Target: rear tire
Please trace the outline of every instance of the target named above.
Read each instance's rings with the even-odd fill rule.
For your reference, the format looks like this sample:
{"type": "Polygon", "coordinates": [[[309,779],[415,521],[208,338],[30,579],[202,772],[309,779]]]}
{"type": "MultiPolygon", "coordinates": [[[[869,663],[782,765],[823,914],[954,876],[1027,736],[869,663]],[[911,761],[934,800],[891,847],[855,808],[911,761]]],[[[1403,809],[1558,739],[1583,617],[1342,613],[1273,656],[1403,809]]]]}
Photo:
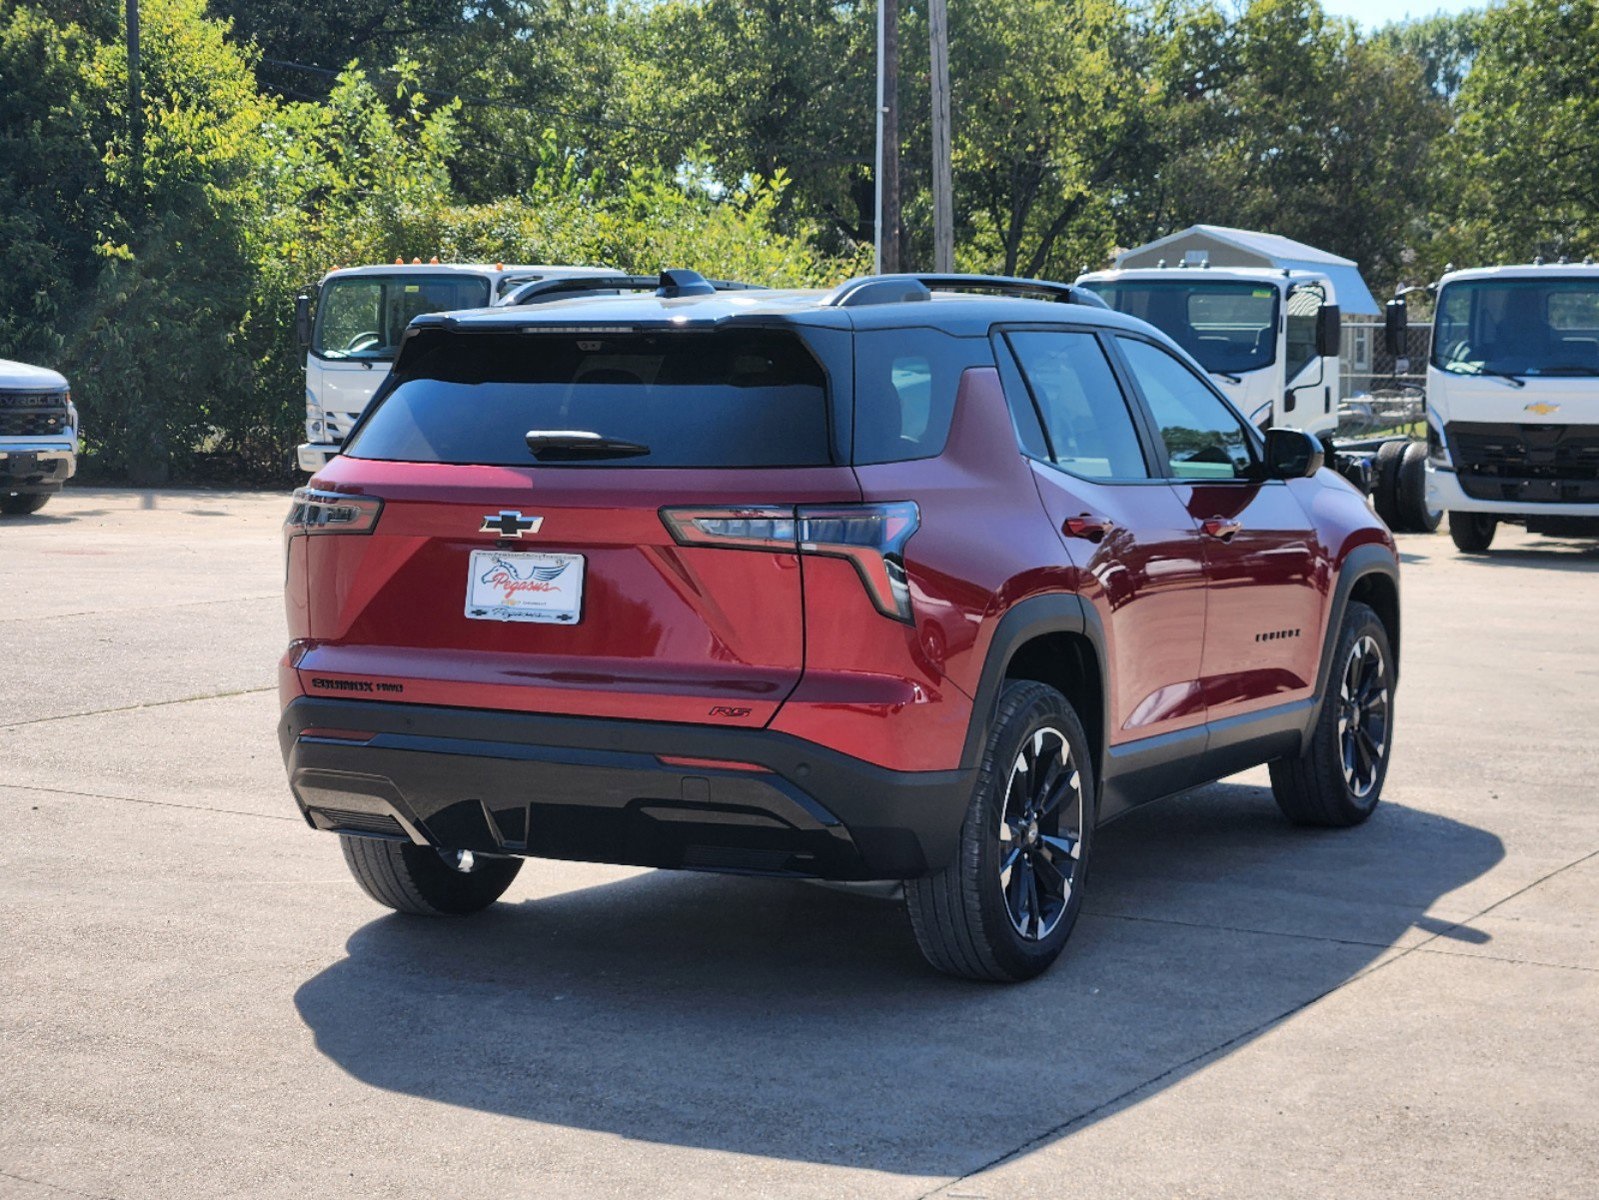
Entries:
{"type": "Polygon", "coordinates": [[[1296,824],[1344,828],[1364,822],[1377,807],[1392,747],[1394,662],[1387,630],[1373,609],[1361,602],[1349,602],[1324,688],[1320,714],[1302,755],[1269,764],[1273,795],[1284,814],[1296,824]]]}
{"type": "Polygon", "coordinates": [[[0,497],[0,513],[7,515],[25,515],[37,512],[43,507],[50,497],[48,493],[36,494],[19,494],[0,497]]]}
{"type": "Polygon", "coordinates": [[[346,863],[357,882],[372,899],[399,912],[425,916],[466,915],[480,911],[498,900],[518,874],[523,860],[443,851],[407,842],[339,835],[346,863]]]}
{"type": "Polygon", "coordinates": [[[1004,685],[953,862],[935,874],[906,883],[906,903],[916,941],[930,965],[947,974],[982,981],[1014,982],[1034,977],[1049,967],[1061,953],[1080,910],[1095,816],[1095,779],[1086,734],[1070,703],[1055,689],[1033,681],[1013,681],[1004,685]]]}
{"type": "Polygon", "coordinates": [[[1400,531],[1403,524],[1399,501],[1399,473],[1401,461],[1407,443],[1400,441],[1388,441],[1380,446],[1375,457],[1373,472],[1372,502],[1376,513],[1392,531],[1400,531]]]}
{"type": "Polygon", "coordinates": [[[1482,554],[1487,552],[1493,540],[1499,520],[1490,514],[1459,512],[1449,512],[1449,529],[1452,540],[1459,551],[1470,554],[1482,554]]]}
{"type": "Polygon", "coordinates": [[[1412,442],[1405,445],[1398,467],[1397,506],[1403,532],[1432,533],[1436,531],[1443,517],[1442,510],[1431,510],[1426,503],[1426,463],[1428,455],[1426,444],[1420,442],[1412,442]]]}

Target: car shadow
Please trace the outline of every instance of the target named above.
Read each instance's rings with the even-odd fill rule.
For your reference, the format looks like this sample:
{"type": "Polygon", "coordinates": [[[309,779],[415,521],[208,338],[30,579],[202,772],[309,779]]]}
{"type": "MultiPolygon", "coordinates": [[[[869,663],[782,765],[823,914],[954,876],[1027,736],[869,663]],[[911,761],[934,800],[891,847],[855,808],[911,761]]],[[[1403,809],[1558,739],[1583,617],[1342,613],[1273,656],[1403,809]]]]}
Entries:
{"type": "Polygon", "coordinates": [[[1489,870],[1504,852],[1489,832],[1390,803],[1357,831],[1305,831],[1285,824],[1265,788],[1223,783],[1134,813],[1100,831],[1086,911],[1061,962],[1034,983],[1006,988],[947,979],[924,967],[899,904],[790,882],[659,872],[495,909],[464,923],[382,917],[353,933],[346,957],[302,984],[294,999],[321,1052],[366,1084],[441,1103],[661,1143],[922,1176],[962,1175],[1072,1122],[1091,1121],[1186,1077],[1367,968],[1398,945],[1437,933],[1481,942],[1487,935],[1425,916],[1437,899],[1489,870]]]}
{"type": "Polygon", "coordinates": [[[1545,538],[1535,547],[1494,548],[1483,554],[1460,557],[1473,565],[1533,567],[1570,572],[1590,572],[1599,567],[1599,541],[1565,540],[1545,538]]]}

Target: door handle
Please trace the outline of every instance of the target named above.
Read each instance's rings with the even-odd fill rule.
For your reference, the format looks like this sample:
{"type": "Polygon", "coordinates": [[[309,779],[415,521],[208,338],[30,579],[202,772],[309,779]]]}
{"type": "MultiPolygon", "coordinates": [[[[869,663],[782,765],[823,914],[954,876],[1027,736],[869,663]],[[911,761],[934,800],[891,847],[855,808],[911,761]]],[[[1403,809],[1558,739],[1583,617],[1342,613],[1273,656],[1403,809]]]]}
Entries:
{"type": "Polygon", "coordinates": [[[1221,518],[1212,518],[1204,521],[1202,525],[1202,530],[1205,535],[1228,543],[1237,534],[1243,529],[1242,525],[1238,521],[1221,518]]]}
{"type": "Polygon", "coordinates": [[[1110,519],[1085,513],[1079,516],[1069,517],[1063,522],[1062,531],[1066,536],[1086,539],[1097,544],[1115,530],[1116,526],[1110,519]]]}

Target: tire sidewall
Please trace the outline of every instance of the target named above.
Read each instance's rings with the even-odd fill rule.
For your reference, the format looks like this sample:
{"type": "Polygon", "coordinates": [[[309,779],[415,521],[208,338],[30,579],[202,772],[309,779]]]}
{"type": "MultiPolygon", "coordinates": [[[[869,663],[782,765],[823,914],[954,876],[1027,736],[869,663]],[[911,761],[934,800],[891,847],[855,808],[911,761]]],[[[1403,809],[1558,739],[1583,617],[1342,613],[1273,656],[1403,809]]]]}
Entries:
{"type": "Polygon", "coordinates": [[[1048,967],[1060,954],[1080,913],[1091,858],[1097,809],[1097,781],[1082,724],[1063,694],[1040,683],[1011,684],[1001,702],[1002,712],[1013,689],[1026,688],[1026,700],[994,728],[986,747],[978,789],[968,816],[964,836],[967,862],[975,871],[975,878],[967,882],[978,889],[980,920],[997,963],[1006,974],[1017,979],[1032,977],[1048,967]],[[1083,800],[1083,817],[1077,873],[1064,913],[1048,936],[1036,941],[1024,939],[1013,926],[999,883],[999,827],[1012,765],[1025,742],[1043,728],[1052,728],[1063,734],[1080,777],[1083,800]]]}

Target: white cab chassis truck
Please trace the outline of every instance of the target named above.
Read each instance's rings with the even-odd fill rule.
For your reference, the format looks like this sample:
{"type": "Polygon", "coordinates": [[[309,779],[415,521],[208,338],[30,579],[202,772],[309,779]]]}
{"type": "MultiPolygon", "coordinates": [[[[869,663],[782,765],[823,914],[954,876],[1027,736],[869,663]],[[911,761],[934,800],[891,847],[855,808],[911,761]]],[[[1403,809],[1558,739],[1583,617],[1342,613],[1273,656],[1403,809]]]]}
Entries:
{"type": "Polygon", "coordinates": [[[1463,553],[1486,553],[1500,522],[1523,524],[1530,532],[1561,537],[1599,537],[1599,264],[1536,264],[1451,271],[1437,285],[1431,358],[1427,370],[1427,502],[1432,508],[1447,510],[1452,538],[1463,553]]]}
{"type": "Polygon", "coordinates": [[[342,268],[328,273],[317,285],[303,289],[296,300],[296,331],[305,353],[306,442],[296,448],[299,469],[314,473],[339,452],[352,427],[387,374],[407,325],[419,314],[489,307],[521,286],[535,281],[614,274],[605,268],[541,265],[413,263],[342,268]]]}
{"type": "Polygon", "coordinates": [[[65,377],[52,370],[0,359],[0,514],[19,515],[38,511],[76,472],[80,420],[65,377]]]}

